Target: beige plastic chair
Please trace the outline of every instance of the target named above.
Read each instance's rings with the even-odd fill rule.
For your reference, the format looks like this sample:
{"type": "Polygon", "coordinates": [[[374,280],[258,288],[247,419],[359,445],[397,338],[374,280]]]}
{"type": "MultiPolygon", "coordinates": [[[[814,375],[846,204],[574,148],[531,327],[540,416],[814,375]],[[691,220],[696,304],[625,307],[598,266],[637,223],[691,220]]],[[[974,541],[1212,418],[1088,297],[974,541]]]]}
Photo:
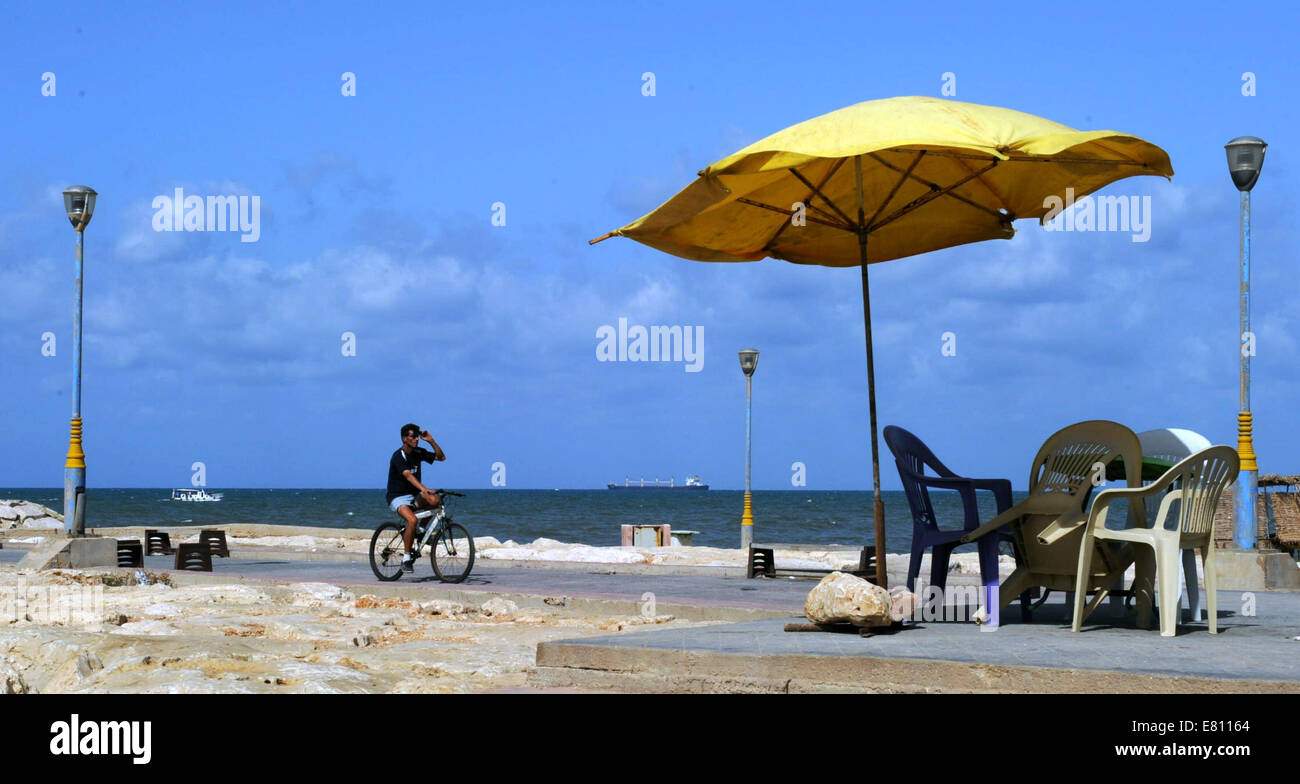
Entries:
{"type": "MultiPolygon", "coordinates": [[[[1227,446],[1215,446],[1184,459],[1152,484],[1138,489],[1130,488],[1103,491],[1094,502],[1080,543],[1078,571],[1080,575],[1090,572],[1097,541],[1118,541],[1152,548],[1159,591],[1161,636],[1174,636],[1180,613],[1179,566],[1181,551],[1200,548],[1205,578],[1205,589],[1210,633],[1217,634],[1217,612],[1213,533],[1214,514],[1223,490],[1236,479],[1239,469],[1239,460],[1235,450],[1227,446]],[[1127,498],[1131,509],[1143,509],[1145,500],[1152,496],[1161,498],[1154,525],[1118,530],[1104,528],[1111,502],[1127,498]],[[1177,526],[1167,529],[1165,523],[1175,514],[1177,526]],[[1178,512],[1170,512],[1175,503],[1178,512]]],[[[1077,583],[1072,630],[1078,632],[1084,619],[1092,612],[1104,594],[1100,594],[1084,607],[1084,581],[1081,576],[1077,583]]]]}
{"type": "MultiPolygon", "coordinates": [[[[1168,460],[1171,467],[1184,459],[1212,446],[1212,442],[1200,434],[1186,429],[1174,428],[1161,428],[1138,433],[1138,437],[1142,446],[1144,459],[1153,458],[1168,460]]],[[[1192,621],[1201,621],[1205,615],[1201,604],[1198,577],[1196,569],[1196,555],[1194,549],[1185,549],[1183,553],[1182,570],[1185,575],[1186,592],[1192,621]]],[[[1155,519],[1160,503],[1160,497],[1147,497],[1144,504],[1148,520],[1155,519]]]]}
{"type": "MultiPolygon", "coordinates": [[[[999,586],[999,606],[1004,607],[1023,592],[1035,586],[1065,592],[1094,590],[1104,597],[1112,586],[1122,581],[1126,569],[1135,561],[1131,544],[1117,547],[1091,541],[1091,555],[1081,576],[1079,555],[1088,516],[1084,509],[1092,489],[1104,481],[1105,466],[1122,457],[1128,488],[1141,488],[1141,446],[1135,433],[1121,424],[1100,419],[1073,424],[1052,435],[1039,450],[1031,466],[1028,498],[962,538],[962,542],[972,541],[990,530],[1009,525],[1023,556],[1023,563],[999,586]]],[[[1144,528],[1146,516],[1141,505],[1134,505],[1133,513],[1144,528]]],[[[988,616],[982,610],[975,615],[978,623],[988,616]]]]}

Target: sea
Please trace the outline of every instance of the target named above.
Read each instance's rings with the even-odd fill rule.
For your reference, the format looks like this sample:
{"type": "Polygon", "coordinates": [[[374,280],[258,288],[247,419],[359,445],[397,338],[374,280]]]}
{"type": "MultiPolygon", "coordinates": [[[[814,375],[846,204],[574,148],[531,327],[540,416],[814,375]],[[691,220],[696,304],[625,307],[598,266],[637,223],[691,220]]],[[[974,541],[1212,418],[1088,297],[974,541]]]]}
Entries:
{"type": "MultiPolygon", "coordinates": [[[[739,548],[743,491],[724,490],[531,490],[497,488],[465,491],[466,497],[451,499],[454,518],[474,535],[528,543],[540,538],[599,546],[620,545],[621,524],[667,523],[675,530],[692,530],[694,546],[739,548]]],[[[395,517],[386,506],[382,489],[236,489],[204,488],[210,493],[223,493],[221,502],[172,502],[170,488],[91,488],[87,489],[87,529],[106,529],[118,526],[140,526],[254,524],[317,526],[327,528],[372,528],[395,517]]],[[[793,490],[753,492],[754,543],[861,546],[874,543],[871,491],[819,491],[793,490]]],[[[912,536],[912,521],[904,492],[884,490],[887,553],[908,552],[912,536]]],[[[29,500],[62,512],[62,488],[0,488],[0,498],[29,500]]],[[[937,516],[943,528],[961,528],[963,516],[957,493],[932,493],[937,516]]],[[[983,521],[996,514],[991,494],[979,493],[983,521]]]]}

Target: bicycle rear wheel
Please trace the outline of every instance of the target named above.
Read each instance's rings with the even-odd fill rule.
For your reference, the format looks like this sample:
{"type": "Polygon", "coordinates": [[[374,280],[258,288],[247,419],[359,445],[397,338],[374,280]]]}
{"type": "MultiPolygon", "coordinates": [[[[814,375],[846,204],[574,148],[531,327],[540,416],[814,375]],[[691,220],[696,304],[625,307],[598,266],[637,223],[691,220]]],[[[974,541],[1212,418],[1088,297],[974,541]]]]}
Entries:
{"type": "Polygon", "coordinates": [[[449,522],[433,541],[431,548],[431,559],[434,572],[442,582],[458,583],[466,579],[472,569],[475,557],[474,543],[467,530],[459,524],[449,522]]]}
{"type": "Polygon", "coordinates": [[[382,524],[375,530],[370,546],[369,554],[370,564],[375,575],[382,581],[394,581],[402,577],[401,561],[404,554],[404,538],[405,526],[390,522],[382,524]]]}

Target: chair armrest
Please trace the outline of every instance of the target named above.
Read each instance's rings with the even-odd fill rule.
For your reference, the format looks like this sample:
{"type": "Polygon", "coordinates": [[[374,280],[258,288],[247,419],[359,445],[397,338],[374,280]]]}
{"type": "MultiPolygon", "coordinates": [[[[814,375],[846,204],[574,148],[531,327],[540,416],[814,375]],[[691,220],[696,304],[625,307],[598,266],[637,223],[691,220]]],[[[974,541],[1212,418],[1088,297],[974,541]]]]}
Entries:
{"type": "MultiPolygon", "coordinates": [[[[1085,520],[1082,514],[1073,519],[1067,518],[1056,521],[1042,530],[1037,538],[1041,544],[1049,545],[1077,529],[1080,524],[1086,524],[1089,528],[1104,527],[1111,502],[1127,497],[1132,503],[1163,490],[1158,484],[1137,488],[1118,488],[1106,490],[1098,494],[1085,520]]],[[[1143,519],[1146,511],[1142,506],[1143,519]]]]}
{"type": "Polygon", "coordinates": [[[970,531],[961,538],[960,543],[964,544],[972,542],[1012,522],[1025,514],[1021,508],[1023,504],[1013,507],[1001,513],[988,522],[970,531]]]}
{"type": "Polygon", "coordinates": [[[912,478],[924,486],[937,489],[948,489],[957,491],[961,494],[966,513],[965,527],[969,530],[975,529],[979,522],[978,502],[975,495],[976,490],[992,491],[995,495],[998,512],[1002,513],[1011,507],[1011,482],[1006,479],[987,479],[960,477],[935,477],[913,474],[912,478]]]}
{"type": "Polygon", "coordinates": [[[1010,479],[971,479],[972,485],[976,490],[986,490],[994,493],[997,503],[998,513],[1006,512],[1012,505],[1012,489],[1010,479]]]}
{"type": "Polygon", "coordinates": [[[1043,514],[1060,515],[1067,514],[1080,503],[1078,498],[1060,493],[1031,496],[1003,512],[984,525],[970,531],[959,542],[963,544],[969,543],[1028,514],[1043,514]]]}
{"type": "Polygon", "coordinates": [[[971,478],[967,480],[977,489],[990,490],[995,491],[1005,486],[1009,491],[1011,487],[1011,480],[1007,479],[985,479],[971,478]]]}
{"type": "Polygon", "coordinates": [[[1063,537],[1071,533],[1088,520],[1081,511],[1074,515],[1064,515],[1047,526],[1038,534],[1037,539],[1040,544],[1051,545],[1063,537]]]}

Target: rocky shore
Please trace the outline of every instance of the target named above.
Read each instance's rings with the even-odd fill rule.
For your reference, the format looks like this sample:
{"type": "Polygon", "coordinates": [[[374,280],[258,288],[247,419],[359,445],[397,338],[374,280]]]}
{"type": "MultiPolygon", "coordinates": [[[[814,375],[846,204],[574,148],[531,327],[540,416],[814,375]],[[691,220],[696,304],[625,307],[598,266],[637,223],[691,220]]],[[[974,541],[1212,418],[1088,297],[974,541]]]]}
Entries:
{"type": "MultiPolygon", "coordinates": [[[[564,607],[525,610],[498,596],[474,605],[444,600],[419,601],[372,595],[322,583],[275,584],[265,583],[171,585],[167,574],[140,574],[123,586],[122,572],[78,572],[21,573],[0,568],[0,693],[412,693],[487,691],[520,688],[534,665],[537,644],[548,640],[604,634],[648,626],[699,626],[667,615],[595,616],[566,611],[564,607]],[[49,605],[63,596],[95,597],[103,597],[92,618],[61,613],[49,605]]],[[[97,602],[73,601],[84,608],[97,602]]]]}

